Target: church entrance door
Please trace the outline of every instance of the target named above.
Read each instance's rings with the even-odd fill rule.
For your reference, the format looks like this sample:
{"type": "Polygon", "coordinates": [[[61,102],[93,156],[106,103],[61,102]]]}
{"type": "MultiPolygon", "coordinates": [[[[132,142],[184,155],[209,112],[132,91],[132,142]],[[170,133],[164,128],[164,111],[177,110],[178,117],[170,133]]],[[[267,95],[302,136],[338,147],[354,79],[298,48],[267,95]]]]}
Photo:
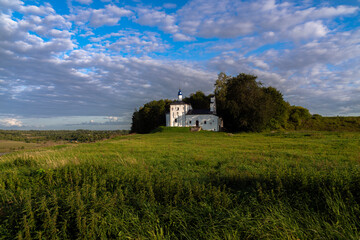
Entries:
{"type": "Polygon", "coordinates": [[[196,127],[199,127],[199,122],[200,121],[196,120],[196,127]]]}

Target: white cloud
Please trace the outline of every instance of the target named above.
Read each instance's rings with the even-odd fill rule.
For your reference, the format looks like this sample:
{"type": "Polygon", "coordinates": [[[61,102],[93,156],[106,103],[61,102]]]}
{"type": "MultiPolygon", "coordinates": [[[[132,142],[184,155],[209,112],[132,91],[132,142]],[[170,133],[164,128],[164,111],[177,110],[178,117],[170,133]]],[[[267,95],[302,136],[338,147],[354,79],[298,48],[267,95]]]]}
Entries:
{"type": "Polygon", "coordinates": [[[181,30],[185,33],[191,35],[209,38],[214,37],[226,38],[233,37],[250,33],[254,30],[254,25],[250,18],[248,17],[246,11],[242,12],[244,3],[237,1],[230,1],[226,0],[214,1],[196,0],[190,2],[178,11],[179,19],[180,23],[179,24],[181,30]]]}
{"type": "Polygon", "coordinates": [[[5,14],[0,13],[0,30],[1,34],[0,35],[0,39],[11,39],[16,33],[17,27],[18,29],[18,24],[16,21],[12,20],[10,16],[5,14]]]}
{"type": "Polygon", "coordinates": [[[176,33],[173,35],[173,39],[176,41],[190,41],[194,40],[194,38],[181,33],[176,33]]]}
{"type": "Polygon", "coordinates": [[[21,13],[28,14],[33,14],[43,16],[50,14],[56,13],[55,12],[55,11],[50,4],[45,3],[45,5],[39,7],[34,5],[24,6],[20,6],[19,10],[21,13]]]}
{"type": "Polygon", "coordinates": [[[70,21],[74,21],[76,25],[85,25],[88,23],[93,27],[100,27],[106,25],[110,26],[117,25],[121,18],[124,17],[130,16],[134,13],[132,11],[127,9],[118,7],[112,4],[110,4],[105,6],[105,8],[97,9],[83,9],[75,8],[73,14],[69,15],[68,18],[70,21]]]}
{"type": "Polygon", "coordinates": [[[347,15],[356,13],[360,9],[358,8],[359,7],[339,5],[341,6],[333,7],[325,7],[318,9],[314,10],[311,14],[312,17],[315,18],[330,18],[339,16],[343,15],[347,15]]]}
{"type": "Polygon", "coordinates": [[[138,8],[137,11],[138,17],[136,20],[139,24],[147,26],[156,26],[160,28],[162,30],[167,33],[174,33],[178,32],[178,27],[175,23],[176,20],[174,15],[170,15],[165,13],[164,11],[160,11],[153,9],[142,8],[138,8]]]}
{"type": "Polygon", "coordinates": [[[310,21],[312,22],[307,22],[304,24],[299,25],[294,27],[288,34],[292,39],[296,40],[312,38],[318,38],[326,36],[326,35],[329,31],[326,26],[323,25],[321,21],[310,21]]]}
{"type": "Polygon", "coordinates": [[[95,35],[93,31],[89,30],[84,33],[82,34],[79,34],[80,37],[86,37],[90,36],[95,35]]]}
{"type": "Polygon", "coordinates": [[[105,9],[96,9],[92,11],[92,15],[90,19],[90,25],[96,27],[102,26],[105,25],[115,25],[119,22],[120,18],[125,16],[129,16],[133,13],[129,10],[127,10],[123,8],[120,8],[114,5],[106,5],[105,9]]]}
{"type": "Polygon", "coordinates": [[[134,20],[138,23],[145,26],[158,27],[158,28],[166,33],[172,34],[173,39],[176,41],[191,41],[195,39],[195,38],[187,35],[181,32],[176,22],[176,15],[172,14],[168,14],[164,11],[160,11],[155,9],[141,8],[137,8],[137,18],[134,20]]]}
{"type": "Polygon", "coordinates": [[[17,9],[24,4],[22,1],[18,0],[0,0],[0,9],[8,10],[9,9],[17,9]]]}
{"type": "Polygon", "coordinates": [[[274,40],[278,39],[298,37],[300,39],[316,38],[325,36],[329,31],[328,27],[323,23],[323,20],[356,13],[359,9],[358,7],[348,6],[326,7],[301,7],[292,3],[287,2],[281,3],[274,0],[240,1],[218,0],[194,0],[189,2],[174,14],[168,14],[163,10],[138,7],[136,10],[137,15],[135,21],[140,24],[146,26],[157,27],[166,33],[173,34],[173,39],[177,41],[190,41],[196,39],[196,37],[209,38],[233,38],[257,34],[266,34],[274,40]]]}
{"type": "Polygon", "coordinates": [[[70,38],[72,34],[72,33],[66,30],[60,31],[62,30],[55,29],[51,29],[48,33],[49,36],[56,38],[70,38]]]}
{"type": "Polygon", "coordinates": [[[17,0],[0,0],[0,10],[5,10],[5,12],[11,13],[12,10],[18,11],[24,14],[32,14],[44,16],[44,15],[51,14],[55,13],[55,11],[50,4],[46,3],[45,4],[40,6],[30,5],[24,5],[24,2],[17,0]]]}
{"type": "Polygon", "coordinates": [[[16,19],[11,15],[3,13],[0,13],[0,48],[7,50],[1,54],[17,54],[20,56],[42,58],[46,59],[64,51],[73,49],[76,46],[71,39],[72,34],[70,31],[71,27],[71,23],[65,20],[62,16],[52,13],[43,17],[31,15],[24,15],[22,19],[16,19]]]}
{"type": "Polygon", "coordinates": [[[4,119],[0,119],[0,125],[2,125],[6,127],[15,127],[13,126],[19,127],[23,126],[23,124],[20,120],[13,118],[6,118],[4,119]]]}
{"type": "Polygon", "coordinates": [[[107,35],[104,36],[105,40],[108,37],[117,37],[115,41],[110,43],[108,40],[105,47],[112,50],[119,52],[125,52],[130,53],[130,52],[138,54],[145,54],[151,52],[164,52],[169,46],[168,44],[164,43],[157,33],[147,32],[142,33],[131,31],[120,31],[120,32],[107,35]]]}
{"type": "Polygon", "coordinates": [[[177,16],[179,23],[179,29],[186,34],[208,38],[216,37],[219,38],[227,38],[272,32],[276,34],[291,31],[298,35],[301,30],[305,30],[309,35],[303,34],[299,37],[307,37],[312,33],[321,37],[327,32],[326,26],[321,25],[319,20],[337,17],[356,13],[359,9],[358,7],[348,6],[326,7],[300,7],[287,2],[281,3],[274,0],[261,0],[248,2],[244,1],[214,0],[194,0],[186,4],[182,9],[177,12],[177,16]]]}
{"type": "Polygon", "coordinates": [[[343,62],[349,61],[350,59],[354,59],[359,58],[360,54],[360,30],[352,32],[346,32],[334,34],[320,40],[314,40],[298,47],[296,49],[285,51],[281,54],[281,59],[278,55],[278,60],[274,60],[274,67],[285,69],[302,69],[310,67],[316,64],[330,64],[337,65],[343,62]]]}

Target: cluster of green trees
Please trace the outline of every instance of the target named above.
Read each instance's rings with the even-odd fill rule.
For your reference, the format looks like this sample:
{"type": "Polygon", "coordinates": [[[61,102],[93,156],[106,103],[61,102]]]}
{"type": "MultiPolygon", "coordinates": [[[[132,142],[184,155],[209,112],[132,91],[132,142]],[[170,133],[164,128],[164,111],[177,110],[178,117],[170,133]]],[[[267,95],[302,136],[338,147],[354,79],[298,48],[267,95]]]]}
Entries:
{"type": "Polygon", "coordinates": [[[190,97],[187,97],[183,99],[183,101],[191,105],[193,109],[205,109],[209,110],[210,108],[210,99],[215,95],[213,94],[205,95],[202,91],[198,91],[195,93],[190,94],[190,97]]]}
{"type": "MultiPolygon", "coordinates": [[[[317,114],[312,116],[307,108],[299,106],[292,106],[283,99],[282,93],[273,87],[264,87],[261,82],[257,81],[257,77],[253,75],[242,73],[236,76],[229,76],[224,73],[220,73],[215,83],[215,90],[214,94],[206,95],[202,92],[198,91],[183,99],[184,102],[191,104],[194,109],[209,109],[210,98],[215,95],[216,99],[217,115],[223,119],[225,131],[233,132],[246,131],[258,132],[266,130],[276,130],[281,129],[296,130],[300,129],[315,130],[359,129],[358,120],[343,118],[335,123],[334,119],[324,118],[317,114]]],[[[166,125],[165,113],[169,111],[171,100],[166,99],[147,103],[133,114],[131,132],[144,133],[148,133],[160,126],[166,125]]]]}
{"type": "Polygon", "coordinates": [[[226,75],[225,73],[220,73],[215,84],[215,92],[217,107],[217,113],[223,119],[225,129],[232,132],[245,131],[251,131],[258,132],[266,130],[283,129],[297,129],[303,122],[312,117],[308,109],[298,106],[291,106],[288,102],[284,101],[283,96],[278,90],[273,87],[264,87],[261,82],[257,81],[257,76],[242,73],[234,77],[226,75]]]}
{"type": "Polygon", "coordinates": [[[148,133],[160,126],[166,126],[166,120],[165,116],[166,112],[170,109],[171,100],[165,99],[166,100],[152,101],[145,104],[133,113],[132,120],[131,132],[142,133],[148,133]]]}

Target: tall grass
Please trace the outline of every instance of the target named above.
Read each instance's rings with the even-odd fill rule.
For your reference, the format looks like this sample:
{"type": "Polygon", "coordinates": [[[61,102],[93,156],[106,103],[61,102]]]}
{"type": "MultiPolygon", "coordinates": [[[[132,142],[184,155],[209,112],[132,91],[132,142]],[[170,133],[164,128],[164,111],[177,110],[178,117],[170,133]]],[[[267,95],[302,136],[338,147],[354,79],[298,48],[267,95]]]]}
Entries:
{"type": "Polygon", "coordinates": [[[0,239],[289,239],[360,239],[360,216],[360,133],[297,132],[283,133],[241,134],[177,131],[167,130],[147,135],[129,135],[97,143],[58,147],[8,155],[0,157],[0,239]]]}

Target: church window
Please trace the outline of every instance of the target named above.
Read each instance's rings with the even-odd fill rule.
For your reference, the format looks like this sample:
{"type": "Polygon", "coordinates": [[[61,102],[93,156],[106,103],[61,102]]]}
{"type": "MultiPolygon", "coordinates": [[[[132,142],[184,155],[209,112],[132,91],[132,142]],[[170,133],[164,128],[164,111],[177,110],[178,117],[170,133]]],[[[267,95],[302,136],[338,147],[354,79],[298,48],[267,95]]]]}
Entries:
{"type": "Polygon", "coordinates": [[[177,122],[177,118],[176,117],[175,122],[177,122]]]}
{"type": "Polygon", "coordinates": [[[179,107],[177,107],[177,110],[179,110],[179,107]]]}
{"type": "Polygon", "coordinates": [[[204,124],[206,124],[206,121],[204,121],[204,124]]]}
{"type": "Polygon", "coordinates": [[[189,124],[191,124],[191,121],[189,121],[189,124]]]}

